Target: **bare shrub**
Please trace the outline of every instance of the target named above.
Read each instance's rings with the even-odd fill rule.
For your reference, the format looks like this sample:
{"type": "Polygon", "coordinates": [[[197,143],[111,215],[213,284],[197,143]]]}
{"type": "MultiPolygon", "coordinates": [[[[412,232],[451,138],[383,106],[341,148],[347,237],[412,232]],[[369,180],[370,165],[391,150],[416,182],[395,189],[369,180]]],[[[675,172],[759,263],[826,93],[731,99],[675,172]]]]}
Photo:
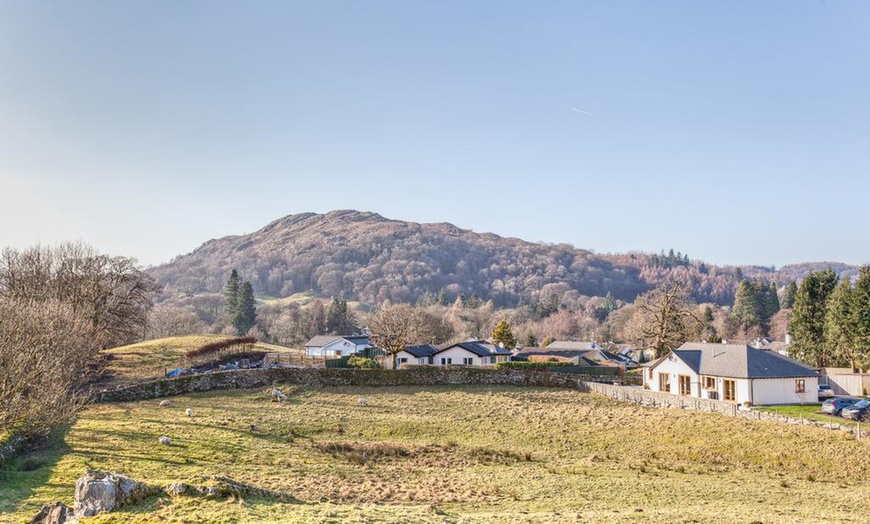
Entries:
{"type": "Polygon", "coordinates": [[[50,426],[67,421],[87,399],[78,389],[82,379],[82,369],[100,346],[92,336],[90,319],[75,311],[72,306],[53,300],[31,303],[0,298],[0,370],[0,431],[15,431],[27,436],[45,433],[50,426]]]}

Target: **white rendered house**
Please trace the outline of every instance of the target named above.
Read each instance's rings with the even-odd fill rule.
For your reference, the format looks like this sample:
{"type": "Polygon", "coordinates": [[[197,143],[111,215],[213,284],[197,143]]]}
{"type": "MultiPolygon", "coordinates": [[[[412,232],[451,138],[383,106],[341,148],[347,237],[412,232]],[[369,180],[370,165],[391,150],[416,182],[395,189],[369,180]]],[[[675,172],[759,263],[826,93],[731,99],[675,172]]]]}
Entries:
{"type": "Polygon", "coordinates": [[[687,343],[679,348],[670,352],[644,369],[644,385],[650,390],[697,398],[720,400],[758,405],[773,404],[794,404],[818,401],[817,390],[818,374],[813,368],[772,351],[761,350],[745,345],[687,343]]]}

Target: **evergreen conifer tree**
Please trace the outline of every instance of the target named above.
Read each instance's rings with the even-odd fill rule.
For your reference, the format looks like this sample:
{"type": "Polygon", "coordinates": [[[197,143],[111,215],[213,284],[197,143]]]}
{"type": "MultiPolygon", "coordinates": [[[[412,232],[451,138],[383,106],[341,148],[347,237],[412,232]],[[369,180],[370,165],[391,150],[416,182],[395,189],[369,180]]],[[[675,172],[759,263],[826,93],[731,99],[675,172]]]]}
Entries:
{"type": "Polygon", "coordinates": [[[793,337],[790,352],[794,357],[807,363],[819,367],[829,367],[833,361],[832,356],[825,346],[824,333],[824,326],[828,299],[837,284],[837,275],[830,269],[809,273],[801,283],[797,290],[793,306],[793,313],[790,324],[790,332],[793,337]]]}
{"type": "Polygon", "coordinates": [[[853,297],[851,283],[848,278],[843,278],[830,295],[827,305],[824,323],[824,341],[828,351],[832,356],[833,364],[837,365],[848,364],[854,372],[856,368],[856,359],[854,330],[852,313],[853,297]]]}
{"type": "Polygon", "coordinates": [[[516,340],[513,334],[509,323],[503,318],[496,327],[491,336],[492,342],[497,345],[502,344],[504,348],[509,349],[516,347],[516,340]]]}
{"type": "Polygon", "coordinates": [[[781,304],[781,309],[792,309],[794,304],[795,296],[797,292],[797,285],[795,281],[791,281],[785,289],[783,293],[781,304]]]}
{"type": "Polygon", "coordinates": [[[233,320],[233,324],[238,335],[243,335],[256,324],[256,305],[253,290],[250,282],[245,281],[242,285],[238,303],[238,312],[233,320]]]}
{"type": "Polygon", "coordinates": [[[225,286],[224,294],[226,301],[225,308],[226,316],[230,323],[234,323],[236,317],[239,309],[239,300],[242,282],[236,269],[232,269],[225,286]]]}
{"type": "Polygon", "coordinates": [[[851,314],[851,324],[854,330],[855,357],[859,368],[866,370],[870,364],[870,266],[865,265],[860,268],[852,295],[851,314]]]}

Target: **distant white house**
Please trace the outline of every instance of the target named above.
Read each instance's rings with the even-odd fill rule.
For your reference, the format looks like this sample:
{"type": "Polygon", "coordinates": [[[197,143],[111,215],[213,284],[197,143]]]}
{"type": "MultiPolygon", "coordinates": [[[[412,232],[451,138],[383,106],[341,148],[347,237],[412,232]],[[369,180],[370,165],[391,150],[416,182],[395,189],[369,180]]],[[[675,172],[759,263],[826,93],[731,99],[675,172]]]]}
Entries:
{"type": "Polygon", "coordinates": [[[813,402],[818,400],[818,374],[813,368],[772,351],[758,349],[751,346],[707,343],[688,343],[670,352],[644,369],[644,385],[651,390],[698,398],[721,400],[762,405],[813,402]]]}
{"type": "Polygon", "coordinates": [[[338,357],[351,355],[368,348],[372,347],[367,337],[363,336],[344,336],[325,335],[321,336],[316,336],[309,340],[303,347],[307,354],[311,356],[327,356],[338,357]]]}
{"type": "Polygon", "coordinates": [[[431,355],[432,365],[443,366],[457,365],[472,366],[486,366],[511,360],[512,352],[506,349],[482,340],[470,340],[463,342],[439,347],[437,352],[431,355]]]}
{"type": "Polygon", "coordinates": [[[422,345],[418,346],[410,346],[399,352],[396,356],[397,367],[401,369],[405,367],[417,365],[429,365],[433,364],[433,357],[438,351],[437,346],[427,345],[422,345]]]}

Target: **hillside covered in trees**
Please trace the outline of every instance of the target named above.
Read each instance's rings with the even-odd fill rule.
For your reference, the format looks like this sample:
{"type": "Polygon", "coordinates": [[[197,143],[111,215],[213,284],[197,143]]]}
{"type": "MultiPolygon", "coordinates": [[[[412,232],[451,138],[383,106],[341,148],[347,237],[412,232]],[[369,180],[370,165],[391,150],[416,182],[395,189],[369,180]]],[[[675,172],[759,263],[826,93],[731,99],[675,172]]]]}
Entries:
{"type": "MultiPolygon", "coordinates": [[[[377,304],[387,300],[394,302],[451,302],[458,297],[476,297],[500,307],[532,306],[552,301],[568,303],[580,296],[607,296],[631,302],[640,294],[673,277],[689,282],[693,300],[731,306],[739,282],[746,277],[759,277],[776,282],[778,274],[771,268],[724,268],[690,260],[687,255],[672,252],[657,254],[631,253],[606,256],[565,244],[543,244],[461,229],[449,223],[423,224],[387,219],[375,213],[346,210],[323,214],[305,213],[286,216],[250,234],[210,240],[195,250],[148,271],[163,285],[166,295],[220,293],[231,270],[236,269],[248,279],[259,296],[285,297],[301,292],[377,304]]],[[[793,271],[784,282],[801,277],[793,271]]]]}

